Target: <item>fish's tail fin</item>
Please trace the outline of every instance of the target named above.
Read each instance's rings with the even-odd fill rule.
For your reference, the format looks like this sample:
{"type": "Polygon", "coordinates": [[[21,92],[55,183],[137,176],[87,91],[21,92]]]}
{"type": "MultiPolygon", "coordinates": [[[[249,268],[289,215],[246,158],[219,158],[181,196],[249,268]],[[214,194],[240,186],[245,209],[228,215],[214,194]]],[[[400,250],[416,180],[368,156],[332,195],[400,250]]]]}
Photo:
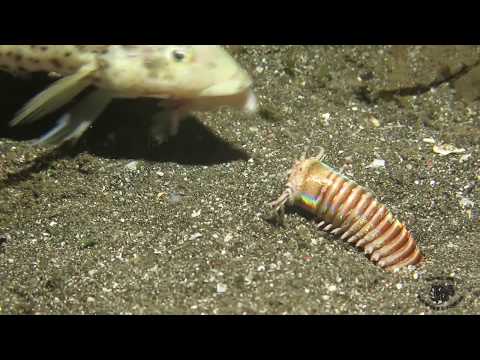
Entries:
{"type": "Polygon", "coordinates": [[[98,118],[111,101],[113,97],[112,97],[111,93],[104,90],[98,89],[91,93],[81,100],[67,113],[62,116],[55,127],[43,136],[33,141],[31,145],[58,145],[68,141],[75,143],[91,125],[96,118],[98,118]]]}

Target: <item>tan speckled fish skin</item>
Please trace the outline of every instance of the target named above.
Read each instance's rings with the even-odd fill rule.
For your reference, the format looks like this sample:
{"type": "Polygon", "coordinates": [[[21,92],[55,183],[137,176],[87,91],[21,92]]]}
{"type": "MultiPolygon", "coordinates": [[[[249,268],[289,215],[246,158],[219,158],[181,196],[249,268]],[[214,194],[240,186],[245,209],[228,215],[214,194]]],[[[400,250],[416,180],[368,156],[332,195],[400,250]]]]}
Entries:
{"type": "Polygon", "coordinates": [[[106,47],[105,45],[100,46],[96,45],[92,46],[64,45],[0,45],[0,69],[12,73],[45,72],[54,72],[64,76],[73,73],[86,64],[90,64],[95,63],[97,55],[96,51],[100,51],[106,47]]]}
{"type": "Polygon", "coordinates": [[[90,66],[95,69],[89,77],[92,83],[98,87],[112,91],[116,96],[131,97],[188,98],[219,96],[228,96],[241,93],[250,87],[252,82],[249,76],[222,47],[213,45],[56,45],[0,45],[0,69],[14,74],[44,71],[64,76],[75,73],[83,67],[90,66]],[[172,55],[177,48],[185,53],[185,59],[176,62],[172,55]],[[218,89],[214,94],[202,92],[207,89],[218,89]],[[225,83],[229,86],[222,88],[217,85],[225,83]],[[233,77],[237,81],[230,81],[233,77]]]}
{"type": "Polygon", "coordinates": [[[225,49],[217,45],[0,45],[0,69],[14,74],[45,72],[61,78],[29,101],[16,115],[9,125],[13,126],[34,122],[67,104],[89,87],[93,86],[97,88],[94,93],[69,112],[65,113],[54,128],[35,144],[56,144],[69,140],[77,140],[89,126],[102,112],[114,98],[154,98],[163,100],[169,113],[170,135],[175,135],[178,131],[180,121],[190,111],[212,111],[224,106],[229,106],[253,113],[257,105],[256,97],[251,89],[252,79],[225,49]]]}

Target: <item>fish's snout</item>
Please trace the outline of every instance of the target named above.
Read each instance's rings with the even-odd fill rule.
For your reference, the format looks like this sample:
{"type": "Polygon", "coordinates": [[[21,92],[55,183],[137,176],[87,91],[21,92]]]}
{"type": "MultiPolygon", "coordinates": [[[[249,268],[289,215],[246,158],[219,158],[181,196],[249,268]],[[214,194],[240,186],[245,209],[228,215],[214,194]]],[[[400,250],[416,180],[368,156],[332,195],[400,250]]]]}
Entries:
{"type": "Polygon", "coordinates": [[[239,69],[235,74],[228,79],[223,81],[218,82],[204,89],[200,92],[200,96],[206,96],[211,97],[236,95],[245,92],[251,86],[253,82],[249,75],[242,69],[239,69]]]}

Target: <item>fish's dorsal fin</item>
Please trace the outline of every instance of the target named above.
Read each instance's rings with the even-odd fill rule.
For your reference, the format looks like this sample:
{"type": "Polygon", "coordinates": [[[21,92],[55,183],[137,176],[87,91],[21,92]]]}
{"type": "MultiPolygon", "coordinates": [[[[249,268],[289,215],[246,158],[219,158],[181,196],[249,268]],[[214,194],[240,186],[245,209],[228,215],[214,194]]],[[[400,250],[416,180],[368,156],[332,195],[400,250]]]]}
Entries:
{"type": "Polygon", "coordinates": [[[65,77],[55,82],[49,87],[37,95],[26,104],[17,114],[14,119],[10,122],[10,126],[15,126],[21,123],[27,124],[34,122],[44,116],[58,109],[70,101],[88,87],[91,83],[90,75],[97,70],[97,65],[86,65],[74,74],[65,77]]]}

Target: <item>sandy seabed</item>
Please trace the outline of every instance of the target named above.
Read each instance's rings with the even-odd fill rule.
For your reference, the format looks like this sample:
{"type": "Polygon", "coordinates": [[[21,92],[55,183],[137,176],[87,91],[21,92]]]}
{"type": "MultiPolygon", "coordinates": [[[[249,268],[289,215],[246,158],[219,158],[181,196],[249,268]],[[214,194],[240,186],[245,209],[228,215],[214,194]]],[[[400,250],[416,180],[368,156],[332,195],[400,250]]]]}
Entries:
{"type": "Polygon", "coordinates": [[[0,74],[0,268],[0,314],[471,314],[480,312],[480,251],[478,246],[480,187],[480,127],[479,106],[480,48],[472,46],[241,46],[229,48],[253,76],[260,105],[259,112],[253,116],[227,109],[214,113],[196,114],[183,122],[179,136],[160,146],[149,135],[149,117],[157,108],[148,101],[116,101],[74,148],[31,148],[24,140],[39,135],[54,123],[55,115],[30,128],[9,129],[6,125],[18,108],[47,84],[46,78],[19,79],[0,74]],[[267,221],[269,214],[268,202],[276,198],[284,189],[286,172],[307,148],[311,156],[324,147],[326,152],[325,162],[373,191],[411,231],[427,260],[422,267],[388,274],[376,266],[362,253],[336,237],[317,230],[310,218],[290,210],[282,227],[267,221]],[[443,156],[433,151],[434,146],[452,145],[458,152],[443,156]],[[376,160],[384,160],[385,167],[369,166],[376,160]]]}

